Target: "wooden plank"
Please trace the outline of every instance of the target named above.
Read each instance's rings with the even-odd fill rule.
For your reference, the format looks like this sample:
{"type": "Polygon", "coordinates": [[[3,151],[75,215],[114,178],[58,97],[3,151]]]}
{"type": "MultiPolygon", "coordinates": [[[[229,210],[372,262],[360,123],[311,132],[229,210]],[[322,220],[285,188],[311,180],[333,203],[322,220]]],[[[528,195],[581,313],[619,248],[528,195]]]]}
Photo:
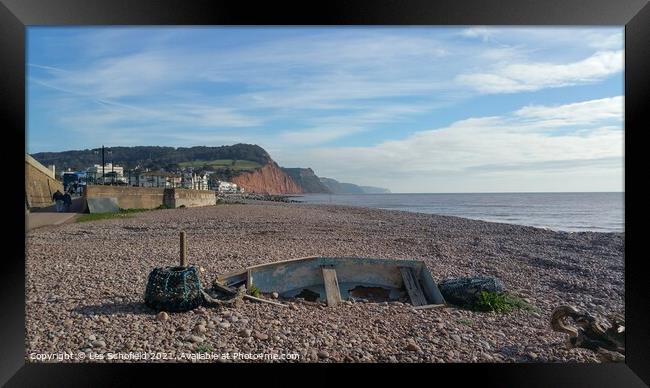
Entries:
{"type": "Polygon", "coordinates": [[[234,288],[226,286],[220,283],[215,281],[213,284],[213,287],[222,292],[233,295],[236,294],[237,294],[237,290],[234,289],[234,288]]]}
{"type": "Polygon", "coordinates": [[[427,305],[423,305],[414,307],[415,310],[420,310],[438,308],[442,308],[446,306],[445,304],[429,304],[427,305]]]}
{"type": "Polygon", "coordinates": [[[426,305],[427,301],[424,295],[420,285],[411,268],[409,267],[400,267],[400,271],[404,282],[404,285],[409,295],[411,302],[414,306],[419,306],[426,305]]]}
{"type": "Polygon", "coordinates": [[[265,299],[259,298],[246,294],[242,296],[244,298],[255,301],[259,302],[266,303],[282,307],[288,307],[288,305],[272,301],[265,299]]]}
{"type": "Polygon", "coordinates": [[[311,259],[316,259],[321,258],[318,256],[305,256],[307,257],[302,257],[284,260],[276,261],[276,262],[260,264],[248,267],[248,269],[255,269],[262,268],[270,266],[274,266],[279,265],[286,264],[299,261],[307,261],[311,259]]]}
{"type": "Polygon", "coordinates": [[[335,269],[331,266],[323,266],[321,268],[324,281],[324,285],[326,293],[326,297],[328,306],[336,306],[341,300],[341,296],[335,269]]]}
{"type": "Polygon", "coordinates": [[[239,283],[247,283],[248,270],[242,270],[244,271],[233,272],[226,275],[218,276],[215,281],[223,285],[227,283],[231,286],[231,285],[239,283]]]}

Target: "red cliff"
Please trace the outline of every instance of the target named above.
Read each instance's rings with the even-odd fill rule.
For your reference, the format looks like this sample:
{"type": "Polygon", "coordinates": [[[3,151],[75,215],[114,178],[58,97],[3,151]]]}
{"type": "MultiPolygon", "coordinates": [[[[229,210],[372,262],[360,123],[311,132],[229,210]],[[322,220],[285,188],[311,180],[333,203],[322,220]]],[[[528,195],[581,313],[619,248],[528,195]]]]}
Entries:
{"type": "Polygon", "coordinates": [[[293,181],[291,177],[281,170],[275,162],[271,161],[260,169],[253,171],[244,173],[233,178],[232,181],[249,192],[275,194],[298,194],[303,193],[302,188],[293,181]]]}

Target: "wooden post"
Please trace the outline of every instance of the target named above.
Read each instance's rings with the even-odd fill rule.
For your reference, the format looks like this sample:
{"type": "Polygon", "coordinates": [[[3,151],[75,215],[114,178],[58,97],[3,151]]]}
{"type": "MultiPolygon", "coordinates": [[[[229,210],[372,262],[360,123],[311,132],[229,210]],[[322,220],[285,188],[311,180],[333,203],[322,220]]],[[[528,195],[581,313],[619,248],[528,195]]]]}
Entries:
{"type": "Polygon", "coordinates": [[[180,231],[180,266],[182,267],[186,267],[187,265],[187,249],[186,238],[186,234],[184,231],[180,231]]]}

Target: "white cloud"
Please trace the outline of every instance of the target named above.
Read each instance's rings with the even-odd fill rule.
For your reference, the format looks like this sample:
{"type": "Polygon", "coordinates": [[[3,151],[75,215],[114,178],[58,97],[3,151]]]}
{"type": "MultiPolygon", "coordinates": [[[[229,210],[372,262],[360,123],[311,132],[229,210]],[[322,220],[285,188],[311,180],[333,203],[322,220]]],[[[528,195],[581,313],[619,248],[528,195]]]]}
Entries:
{"type": "MultiPolygon", "coordinates": [[[[155,121],[168,131],[184,127],[191,131],[196,127],[212,128],[261,126],[272,120],[292,120],[290,126],[306,128],[295,132],[293,143],[315,144],[369,128],[378,123],[394,120],[422,109],[423,104],[416,108],[393,102],[373,104],[372,100],[396,97],[429,96],[435,91],[443,98],[444,88],[437,78],[423,77],[432,63],[446,55],[443,45],[435,39],[361,31],[322,33],[322,39],[312,35],[287,38],[222,50],[194,50],[173,44],[165,49],[158,38],[150,47],[119,54],[107,44],[116,36],[128,41],[129,32],[105,30],[91,35],[101,47],[90,50],[90,57],[64,69],[54,69],[36,64],[31,65],[40,70],[30,78],[36,84],[78,97],[77,109],[71,106],[59,116],[67,131],[90,126],[116,132],[155,121]],[[185,91],[200,83],[205,91],[191,95],[185,91]],[[236,85],[234,94],[220,94],[225,89],[236,85]],[[331,115],[313,114],[314,111],[333,111],[331,115]],[[102,106],[90,104],[98,101],[102,106]],[[364,111],[361,106],[371,107],[364,111]]],[[[426,110],[435,109],[436,103],[432,101],[426,110]]]]}
{"type": "Polygon", "coordinates": [[[179,62],[173,63],[164,54],[149,52],[145,52],[102,60],[92,66],[74,71],[68,71],[64,74],[52,80],[52,85],[64,88],[92,94],[99,98],[112,99],[123,97],[149,95],[159,92],[164,88],[184,78],[185,74],[179,74],[177,67],[179,62]]]}
{"type": "Polygon", "coordinates": [[[289,165],[300,165],[300,160],[309,160],[317,174],[355,183],[386,186],[396,192],[423,191],[443,192],[466,191],[503,191],[504,183],[511,191],[562,191],[563,187],[569,190],[579,182],[587,189],[601,190],[605,189],[622,190],[623,153],[622,108],[621,97],[610,98],[551,107],[540,106],[523,108],[506,116],[471,118],[455,122],[447,127],[417,132],[405,139],[385,141],[374,146],[362,147],[322,147],[303,152],[296,150],[280,153],[277,159],[289,165]],[[544,112],[557,119],[565,118],[574,124],[573,130],[556,133],[561,129],[567,130],[565,123],[558,121],[555,125],[549,124],[544,112]],[[601,109],[608,113],[585,120],[582,115],[601,109]],[[617,126],[608,125],[616,118],[617,126]],[[530,180],[537,176],[538,181],[530,180]]]}
{"type": "Polygon", "coordinates": [[[64,125],[71,128],[81,128],[85,130],[89,127],[102,130],[127,134],[122,128],[126,126],[131,127],[135,124],[147,126],[151,125],[181,128],[192,130],[199,128],[226,128],[249,127],[259,125],[262,121],[255,117],[250,117],[234,112],[230,109],[203,105],[194,105],[178,104],[150,107],[131,106],[103,100],[93,100],[99,104],[84,109],[80,112],[75,111],[70,105],[64,106],[58,120],[64,125]]]}
{"type": "Polygon", "coordinates": [[[262,119],[257,117],[245,115],[237,112],[231,108],[216,107],[200,105],[188,105],[180,104],[172,108],[172,112],[176,112],[174,118],[179,124],[184,122],[188,125],[195,125],[203,127],[219,128],[228,127],[248,127],[257,126],[263,123],[262,119]]]}
{"type": "Polygon", "coordinates": [[[475,26],[477,27],[471,27],[466,29],[461,32],[461,35],[468,38],[479,38],[486,42],[494,38],[494,36],[498,34],[498,30],[493,28],[487,27],[481,27],[475,26]]]}
{"type": "MultiPolygon", "coordinates": [[[[593,81],[622,70],[621,32],[578,29],[524,29],[477,27],[464,30],[459,34],[466,37],[497,37],[505,43],[473,44],[427,34],[421,36],[381,30],[336,30],[298,36],[287,36],[254,44],[211,49],[195,49],[179,44],[178,38],[184,30],[155,31],[114,29],[100,30],[83,38],[81,66],[67,68],[65,73],[51,72],[45,81],[53,86],[106,99],[137,96],[148,97],[182,88],[188,82],[235,83],[251,86],[249,92],[240,95],[237,103],[263,107],[294,109],[328,109],[341,106],[341,101],[406,96],[420,96],[455,91],[461,86],[482,92],[523,91],[593,81]],[[535,50],[557,41],[561,41],[561,50],[555,50],[558,62],[545,63],[534,60],[535,50]],[[582,61],[567,62],[564,50],[585,52],[585,46],[603,50],[582,61]],[[494,67],[494,71],[459,74],[460,70],[468,67],[482,69],[494,67]],[[137,49],[127,49],[119,55],[117,41],[137,45],[137,49]],[[111,56],[95,56],[97,50],[113,52],[111,56]],[[165,45],[165,39],[175,43],[165,45]],[[451,82],[456,76],[460,83],[451,82]]],[[[227,36],[227,30],[221,30],[214,37],[227,36]]]]}
{"type": "MultiPolygon", "coordinates": [[[[224,47],[204,39],[197,48],[179,28],[162,35],[159,30],[144,35],[142,29],[113,32],[109,30],[83,38],[73,51],[81,58],[31,64],[29,80],[49,89],[44,93],[31,93],[28,108],[47,111],[50,118],[33,125],[31,133],[54,131],[74,135],[60,149],[83,148],[100,138],[121,145],[155,144],[179,146],[229,144],[240,141],[261,144],[283,165],[316,167],[317,173],[336,178],[339,170],[356,183],[393,185],[395,175],[412,187],[421,184],[436,192],[445,182],[456,181],[461,188],[461,176],[468,175],[476,185],[489,185],[488,178],[535,169],[548,173],[552,165],[587,166],[592,161],[618,157],[611,150],[618,140],[617,105],[622,106],[622,97],[562,106],[529,105],[509,115],[462,120],[444,128],[419,132],[405,139],[384,141],[372,131],[395,132],[426,117],[443,116],[457,104],[484,93],[508,93],[597,82],[623,70],[621,31],[568,29],[499,29],[483,27],[452,33],[424,28],[410,34],[411,29],[337,30],[275,35],[272,28],[262,38],[229,42],[232,35],[225,29],[215,33],[215,41],[226,42],[224,47]],[[379,144],[362,147],[322,147],[327,144],[354,135],[357,142],[364,145],[361,133],[379,144]]],[[[40,145],[48,143],[30,136],[30,144],[40,145]]],[[[517,176],[515,181],[529,181],[527,177],[517,176]]]]}
{"type": "Polygon", "coordinates": [[[609,119],[616,120],[621,120],[623,114],[624,104],[624,100],[623,96],[614,97],[587,101],[557,106],[550,106],[532,105],[524,107],[513,113],[517,116],[526,119],[531,119],[536,120],[536,124],[540,126],[545,123],[549,123],[555,126],[564,126],[583,125],[609,119]]]}
{"type": "Polygon", "coordinates": [[[501,64],[494,66],[493,72],[485,72],[461,74],[455,78],[460,84],[468,86],[482,93],[512,93],[526,91],[532,91],[552,87],[559,87],[594,82],[619,72],[623,71],[623,50],[617,51],[607,51],[597,52],[591,56],[580,61],[566,64],[538,62],[534,63],[523,63],[501,64]]]}
{"type": "Polygon", "coordinates": [[[367,132],[372,125],[377,124],[384,124],[394,122],[398,122],[402,119],[411,115],[427,112],[435,107],[431,104],[421,104],[416,103],[408,105],[402,105],[398,104],[383,106],[376,106],[370,105],[354,107],[360,111],[352,115],[348,115],[341,117],[333,116],[316,117],[305,120],[309,123],[314,125],[308,128],[296,130],[286,130],[281,132],[279,136],[286,143],[298,145],[317,145],[359,133],[367,132]]]}
{"type": "Polygon", "coordinates": [[[279,139],[288,144],[305,146],[306,145],[314,145],[323,143],[363,131],[363,129],[358,127],[354,128],[347,127],[343,128],[329,127],[331,128],[313,128],[305,130],[288,131],[280,132],[279,139]]]}
{"type": "Polygon", "coordinates": [[[587,48],[594,48],[598,50],[617,50],[623,47],[624,38],[622,26],[618,29],[606,28],[562,27],[563,28],[541,26],[529,27],[501,27],[481,26],[479,27],[471,27],[461,31],[460,35],[467,38],[475,38],[487,42],[502,42],[504,46],[528,46],[536,50],[544,48],[556,48],[568,50],[583,50],[587,48]]]}

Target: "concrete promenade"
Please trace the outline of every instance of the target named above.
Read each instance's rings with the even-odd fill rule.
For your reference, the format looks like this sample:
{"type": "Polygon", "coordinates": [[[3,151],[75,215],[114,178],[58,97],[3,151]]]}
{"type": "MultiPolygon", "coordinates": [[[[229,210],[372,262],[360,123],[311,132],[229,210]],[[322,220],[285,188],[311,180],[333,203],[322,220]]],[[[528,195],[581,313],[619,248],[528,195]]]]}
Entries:
{"type": "Polygon", "coordinates": [[[73,199],[70,211],[71,212],[61,213],[56,212],[55,205],[44,208],[31,209],[26,218],[26,230],[30,230],[46,226],[54,226],[73,221],[76,216],[81,213],[82,199],[83,198],[79,197],[73,199]]]}

